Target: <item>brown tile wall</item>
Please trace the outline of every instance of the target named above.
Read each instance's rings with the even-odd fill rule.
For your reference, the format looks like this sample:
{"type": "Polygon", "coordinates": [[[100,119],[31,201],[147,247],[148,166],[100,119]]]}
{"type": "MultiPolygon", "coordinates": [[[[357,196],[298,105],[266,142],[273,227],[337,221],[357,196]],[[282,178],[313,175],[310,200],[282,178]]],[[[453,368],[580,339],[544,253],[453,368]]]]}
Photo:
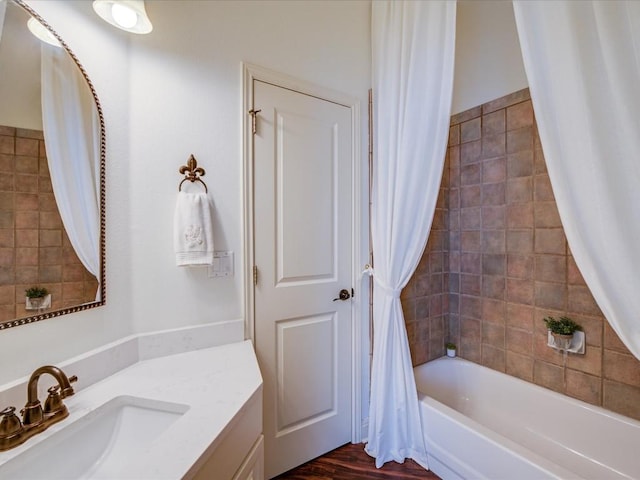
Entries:
{"type": "Polygon", "coordinates": [[[57,309],[94,300],[98,282],[82,265],[68,239],[57,208],[50,180],[42,131],[0,126],[0,321],[29,316],[35,312],[25,310],[24,290],[35,285],[45,286],[52,295],[52,309],[57,309]]]}
{"type": "MultiPolygon", "coordinates": [[[[448,223],[448,241],[437,240],[443,246],[442,257],[448,260],[441,277],[447,278],[448,311],[436,318],[448,315],[448,331],[445,337],[457,344],[459,355],[469,360],[605,408],[640,419],[640,362],[632,356],[607,323],[584,281],[571,255],[559,217],[538,135],[529,91],[526,89],[452,116],[446,170],[441,189],[450,198],[442,203],[448,223]],[[548,315],[569,315],[584,327],[586,338],[586,355],[564,355],[546,346],[546,328],[542,319],[548,315]]],[[[434,358],[443,352],[435,345],[446,340],[436,328],[434,336],[430,336],[432,316],[408,317],[407,331],[421,331],[409,337],[415,364],[434,358]]],[[[430,252],[428,248],[417,271],[402,298],[408,302],[442,295],[440,291],[416,290],[417,278],[432,269],[430,252]]],[[[439,239],[443,231],[435,229],[432,235],[439,239]]]]}
{"type": "Polygon", "coordinates": [[[449,172],[449,162],[447,157],[445,164],[442,183],[434,215],[431,233],[423,255],[414,275],[402,292],[401,298],[409,342],[413,347],[411,351],[414,366],[439,357],[445,353],[444,345],[448,332],[448,318],[449,304],[448,285],[449,281],[448,268],[449,261],[448,254],[449,235],[448,230],[448,204],[449,198],[447,185],[449,172]]]}

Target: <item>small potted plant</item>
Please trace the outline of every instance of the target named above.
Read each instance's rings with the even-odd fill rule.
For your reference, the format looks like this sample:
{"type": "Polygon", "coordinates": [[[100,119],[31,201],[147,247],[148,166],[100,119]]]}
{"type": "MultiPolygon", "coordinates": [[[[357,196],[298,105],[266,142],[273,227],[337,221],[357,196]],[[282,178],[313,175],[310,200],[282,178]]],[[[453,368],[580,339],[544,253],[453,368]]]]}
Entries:
{"type": "Polygon", "coordinates": [[[456,344],[451,342],[447,342],[445,345],[448,358],[449,357],[455,357],[456,355],[456,344]]]}
{"type": "Polygon", "coordinates": [[[40,309],[45,301],[47,296],[49,292],[45,287],[34,286],[25,290],[25,294],[28,300],[29,306],[33,309],[40,309]]]}
{"type": "Polygon", "coordinates": [[[559,319],[550,316],[543,319],[553,338],[555,347],[564,350],[568,350],[572,342],[573,336],[576,331],[581,331],[582,327],[570,318],[565,316],[559,317],[559,319]]]}

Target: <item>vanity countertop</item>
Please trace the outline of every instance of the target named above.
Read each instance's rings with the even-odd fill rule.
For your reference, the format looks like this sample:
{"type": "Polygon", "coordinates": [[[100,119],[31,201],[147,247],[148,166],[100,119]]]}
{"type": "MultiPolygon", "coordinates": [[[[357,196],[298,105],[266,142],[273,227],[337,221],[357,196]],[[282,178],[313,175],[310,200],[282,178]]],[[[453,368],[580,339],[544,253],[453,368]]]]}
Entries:
{"type": "MultiPolygon", "coordinates": [[[[123,395],[186,405],[189,409],[153,442],[147,451],[123,465],[121,478],[152,479],[172,479],[189,478],[197,465],[202,462],[203,454],[213,452],[242,413],[245,406],[261,396],[262,380],[255,355],[250,341],[240,342],[139,361],[80,391],[65,400],[70,413],[69,417],[28,441],[24,444],[6,452],[0,452],[0,467],[4,463],[115,397],[123,395]]],[[[71,369],[64,369],[69,376],[75,374],[71,369]]]]}

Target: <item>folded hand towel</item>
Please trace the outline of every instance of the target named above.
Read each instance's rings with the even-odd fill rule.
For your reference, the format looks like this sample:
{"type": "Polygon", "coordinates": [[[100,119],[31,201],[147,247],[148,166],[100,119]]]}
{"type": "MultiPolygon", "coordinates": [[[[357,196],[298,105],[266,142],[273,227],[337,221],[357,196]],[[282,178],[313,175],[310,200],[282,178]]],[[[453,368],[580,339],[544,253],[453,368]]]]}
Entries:
{"type": "Polygon", "coordinates": [[[179,192],[174,217],[174,244],[177,266],[200,265],[208,265],[213,264],[214,256],[214,249],[211,204],[206,193],[197,193],[179,192]]]}

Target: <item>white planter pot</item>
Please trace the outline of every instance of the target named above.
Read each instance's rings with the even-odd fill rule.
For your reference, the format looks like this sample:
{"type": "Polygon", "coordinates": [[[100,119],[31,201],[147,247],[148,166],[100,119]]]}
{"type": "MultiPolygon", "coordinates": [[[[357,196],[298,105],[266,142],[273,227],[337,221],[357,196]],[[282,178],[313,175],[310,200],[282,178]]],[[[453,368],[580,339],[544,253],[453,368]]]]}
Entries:
{"type": "Polygon", "coordinates": [[[46,296],[33,298],[25,297],[25,306],[26,310],[33,310],[42,311],[40,310],[51,308],[51,294],[47,294],[46,296]]]}
{"type": "Polygon", "coordinates": [[[447,349],[447,356],[452,358],[456,356],[456,349],[447,349]]]}
{"type": "Polygon", "coordinates": [[[573,339],[573,334],[567,335],[553,333],[551,334],[554,339],[554,344],[558,349],[567,351],[570,347],[573,339]]]}

